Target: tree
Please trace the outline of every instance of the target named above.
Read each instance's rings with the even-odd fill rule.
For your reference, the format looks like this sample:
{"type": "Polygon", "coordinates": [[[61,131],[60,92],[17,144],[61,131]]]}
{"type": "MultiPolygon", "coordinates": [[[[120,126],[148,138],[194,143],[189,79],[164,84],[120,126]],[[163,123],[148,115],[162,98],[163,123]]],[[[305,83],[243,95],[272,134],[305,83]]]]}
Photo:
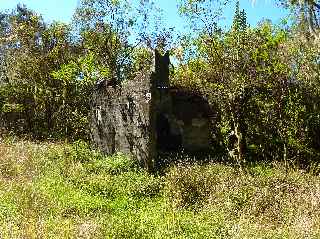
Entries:
{"type": "MultiPolygon", "coordinates": [[[[153,2],[143,1],[135,7],[131,6],[129,1],[89,0],[82,0],[76,12],[74,24],[70,25],[58,23],[46,24],[39,15],[22,5],[18,5],[16,9],[7,14],[0,14],[0,49],[1,53],[0,60],[1,81],[0,90],[1,95],[0,103],[2,114],[18,113],[27,121],[25,131],[36,137],[59,137],[84,138],[88,137],[88,124],[87,117],[90,99],[90,92],[95,82],[102,79],[113,78],[119,83],[125,79],[129,79],[135,75],[135,70],[150,69],[152,62],[152,55],[147,47],[153,45],[156,38],[148,34],[149,27],[147,27],[153,2]]],[[[158,32],[155,36],[159,36],[158,32]]]]}
{"type": "Polygon", "coordinates": [[[152,37],[148,31],[152,31],[150,26],[152,13],[154,8],[153,1],[142,1],[136,6],[129,1],[125,0],[118,1],[108,0],[82,0],[77,8],[74,20],[75,24],[79,31],[80,37],[83,47],[84,54],[92,54],[95,58],[96,63],[103,67],[108,74],[103,76],[113,78],[120,82],[125,79],[129,78],[133,75],[134,63],[134,56],[137,48],[145,48],[151,45],[152,37]]]}
{"type": "MultiPolygon", "coordinates": [[[[296,19],[300,24],[302,26],[307,26],[308,29],[306,29],[310,35],[316,39],[316,41],[320,41],[320,2],[316,0],[280,0],[280,4],[286,8],[290,9],[293,12],[296,19]]],[[[253,0],[251,1],[254,3],[257,1],[253,0]]]]}
{"type": "Polygon", "coordinates": [[[56,23],[49,26],[45,24],[40,16],[23,6],[18,5],[16,10],[7,16],[6,21],[6,27],[2,32],[3,37],[0,44],[4,50],[4,61],[6,65],[6,81],[1,86],[2,95],[5,99],[6,111],[10,109],[14,110],[18,107],[7,107],[9,106],[20,105],[19,109],[27,122],[27,130],[37,136],[50,135],[54,130],[54,113],[59,107],[57,103],[58,93],[63,86],[52,77],[51,72],[60,68],[60,65],[70,60],[73,56],[75,52],[70,39],[70,29],[67,25],[56,23]]]}
{"type": "Polygon", "coordinates": [[[219,110],[220,120],[218,127],[221,137],[221,142],[235,162],[241,165],[247,159],[254,156],[258,157],[288,160],[290,150],[290,156],[297,151],[297,142],[303,131],[303,107],[300,93],[297,93],[297,86],[292,83],[291,68],[279,53],[289,37],[283,29],[275,30],[268,22],[255,28],[250,28],[246,21],[246,15],[237,2],[232,28],[228,32],[217,31],[211,36],[204,31],[194,42],[192,48],[196,50],[196,54],[180,65],[176,79],[176,83],[196,91],[203,95],[219,110]]]}

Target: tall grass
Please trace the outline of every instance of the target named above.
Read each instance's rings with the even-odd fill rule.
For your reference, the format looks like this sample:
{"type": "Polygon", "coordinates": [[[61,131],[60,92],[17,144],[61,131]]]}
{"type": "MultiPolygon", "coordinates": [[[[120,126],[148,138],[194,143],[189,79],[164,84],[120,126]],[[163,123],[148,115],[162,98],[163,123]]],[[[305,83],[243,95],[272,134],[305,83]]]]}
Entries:
{"type": "Polygon", "coordinates": [[[236,168],[219,163],[209,163],[201,165],[193,163],[179,163],[170,167],[162,175],[152,175],[139,168],[134,161],[120,154],[107,158],[98,152],[90,149],[86,143],[80,141],[72,144],[62,143],[38,143],[27,141],[6,140],[0,143],[0,238],[320,238],[320,177],[296,169],[286,170],[280,165],[257,165],[249,167],[246,171],[239,172],[236,168]]]}

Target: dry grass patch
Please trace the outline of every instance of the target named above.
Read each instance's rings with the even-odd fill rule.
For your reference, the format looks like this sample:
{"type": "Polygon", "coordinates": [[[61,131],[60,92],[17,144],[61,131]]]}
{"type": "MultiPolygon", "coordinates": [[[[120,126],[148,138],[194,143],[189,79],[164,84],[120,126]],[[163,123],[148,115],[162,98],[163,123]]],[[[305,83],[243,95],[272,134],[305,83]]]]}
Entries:
{"type": "Polygon", "coordinates": [[[265,235],[272,234],[272,239],[276,234],[280,234],[285,238],[299,238],[300,236],[314,238],[320,237],[319,231],[320,225],[319,217],[320,213],[320,178],[302,171],[292,170],[287,171],[280,167],[267,168],[262,170],[258,168],[252,168],[248,170],[252,173],[246,173],[240,172],[231,167],[215,164],[204,165],[206,166],[192,165],[181,165],[173,167],[167,176],[166,183],[166,194],[173,208],[180,210],[197,210],[200,214],[204,211],[214,212],[219,211],[225,215],[226,220],[226,224],[235,224],[230,228],[237,228],[231,236],[242,238],[252,235],[260,235],[262,231],[261,239],[265,235]]]}
{"type": "Polygon", "coordinates": [[[106,157],[90,149],[85,142],[65,143],[38,143],[26,141],[0,142],[0,238],[139,238],[293,238],[320,238],[320,178],[307,172],[292,169],[286,170],[280,165],[259,165],[247,168],[246,172],[241,172],[230,166],[214,163],[203,165],[181,163],[170,167],[164,175],[151,175],[135,165],[133,161],[120,154],[110,157],[106,157]]]}

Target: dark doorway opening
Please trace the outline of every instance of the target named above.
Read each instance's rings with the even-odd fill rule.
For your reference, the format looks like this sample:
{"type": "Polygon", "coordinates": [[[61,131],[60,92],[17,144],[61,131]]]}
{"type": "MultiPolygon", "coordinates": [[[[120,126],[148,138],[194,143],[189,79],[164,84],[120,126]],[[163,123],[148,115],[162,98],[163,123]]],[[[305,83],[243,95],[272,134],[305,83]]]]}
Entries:
{"type": "Polygon", "coordinates": [[[161,113],[157,115],[156,125],[157,141],[157,150],[162,151],[177,151],[182,149],[182,137],[181,135],[173,134],[171,129],[170,122],[167,117],[163,114],[162,115],[161,113]]]}

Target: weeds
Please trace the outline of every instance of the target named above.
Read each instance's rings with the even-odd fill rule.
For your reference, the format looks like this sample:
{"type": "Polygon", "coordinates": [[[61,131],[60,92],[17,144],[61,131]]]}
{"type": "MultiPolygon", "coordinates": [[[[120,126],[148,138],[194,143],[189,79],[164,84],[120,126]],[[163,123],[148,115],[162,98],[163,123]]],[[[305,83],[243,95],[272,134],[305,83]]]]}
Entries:
{"type": "Polygon", "coordinates": [[[189,160],[184,163],[181,159],[170,167],[162,176],[152,175],[139,168],[133,161],[121,154],[106,157],[93,150],[85,143],[80,141],[73,144],[59,143],[35,143],[15,140],[0,143],[0,238],[320,238],[320,177],[295,169],[287,170],[280,165],[259,164],[250,166],[246,171],[240,172],[234,168],[220,163],[204,163],[200,165],[189,160]]]}

